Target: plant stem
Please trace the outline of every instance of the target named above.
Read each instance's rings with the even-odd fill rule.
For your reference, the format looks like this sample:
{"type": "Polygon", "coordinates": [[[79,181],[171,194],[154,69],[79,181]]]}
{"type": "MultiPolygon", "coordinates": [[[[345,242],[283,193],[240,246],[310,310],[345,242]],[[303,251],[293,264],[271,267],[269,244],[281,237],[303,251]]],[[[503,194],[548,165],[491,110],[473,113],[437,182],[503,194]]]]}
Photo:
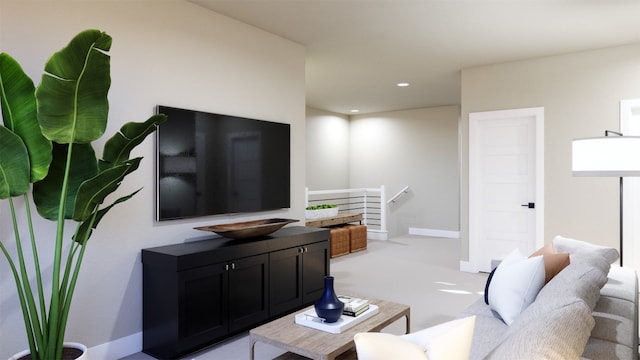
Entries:
{"type": "Polygon", "coordinates": [[[65,208],[67,195],[73,148],[73,143],[69,143],[67,149],[68,149],[63,180],[61,189],[57,221],[57,226],[52,278],[52,289],[51,304],[49,310],[49,331],[52,341],[48,344],[46,354],[51,355],[51,358],[59,359],[61,357],[63,340],[60,332],[64,333],[64,328],[60,328],[60,304],[65,302],[60,297],[60,273],[62,253],[62,247],[64,238],[65,208]]]}
{"type": "MultiPolygon", "coordinates": [[[[29,281],[29,277],[26,269],[26,265],[19,232],[13,199],[10,196],[9,201],[12,216],[18,261],[20,270],[20,275],[22,279],[21,283],[20,292],[24,293],[24,300],[26,300],[26,305],[30,319],[30,325],[27,329],[34,342],[36,343],[38,348],[42,345],[44,340],[42,336],[42,332],[40,324],[40,320],[29,281]]],[[[44,316],[47,314],[41,314],[44,316]]]]}
{"type": "Polygon", "coordinates": [[[28,313],[24,296],[22,289],[21,281],[17,270],[13,260],[2,242],[0,242],[0,247],[11,269],[14,278],[19,299],[22,310],[23,318],[25,325],[29,346],[30,352],[35,354],[36,346],[34,339],[32,328],[29,320],[28,313]]]}
{"type": "MultiPolygon", "coordinates": [[[[74,243],[74,255],[79,247],[80,251],[77,257],[71,280],[67,287],[65,283],[66,294],[66,297],[64,302],[60,320],[61,328],[63,332],[66,327],[67,320],[76,284],[80,271],[86,248],[87,242],[91,232],[87,230],[83,239],[78,239],[74,243]]],[[[98,212],[94,211],[89,225],[90,229],[93,225],[97,216],[98,212]]],[[[65,282],[68,280],[68,271],[65,271],[65,282]]],[[[71,266],[71,262],[70,260],[66,266],[71,266]]],[[[81,225],[79,222],[76,234],[81,225]]]]}
{"type": "Polygon", "coordinates": [[[25,193],[24,197],[25,207],[31,243],[36,279],[40,309],[40,319],[41,323],[40,325],[43,332],[43,339],[48,339],[47,335],[48,331],[46,324],[46,309],[43,286],[42,283],[42,276],[39,259],[35,235],[34,232],[32,218],[28,193],[25,193]]]}

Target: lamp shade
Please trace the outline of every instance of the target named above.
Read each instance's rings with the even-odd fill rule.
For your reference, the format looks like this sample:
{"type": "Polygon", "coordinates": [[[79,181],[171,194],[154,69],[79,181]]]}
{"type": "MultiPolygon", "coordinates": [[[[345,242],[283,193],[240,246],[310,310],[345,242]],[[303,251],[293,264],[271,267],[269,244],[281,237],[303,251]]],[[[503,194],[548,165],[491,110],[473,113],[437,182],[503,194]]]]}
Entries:
{"type": "Polygon", "coordinates": [[[617,177],[640,176],[640,137],[632,136],[606,136],[604,137],[586,138],[573,140],[572,145],[572,168],[574,176],[608,176],[617,177]]]}

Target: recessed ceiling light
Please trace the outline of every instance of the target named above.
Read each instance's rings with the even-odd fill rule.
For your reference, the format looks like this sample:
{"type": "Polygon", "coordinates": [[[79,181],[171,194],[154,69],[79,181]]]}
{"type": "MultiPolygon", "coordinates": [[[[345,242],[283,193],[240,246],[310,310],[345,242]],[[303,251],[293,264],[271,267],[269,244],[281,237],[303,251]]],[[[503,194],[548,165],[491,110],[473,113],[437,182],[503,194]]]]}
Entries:
{"type": "Polygon", "coordinates": [[[397,83],[397,86],[400,87],[408,87],[410,84],[406,82],[400,82],[402,83],[397,83]]]}
{"type": "Polygon", "coordinates": [[[361,111],[358,109],[353,109],[349,111],[352,113],[357,113],[361,111]]]}

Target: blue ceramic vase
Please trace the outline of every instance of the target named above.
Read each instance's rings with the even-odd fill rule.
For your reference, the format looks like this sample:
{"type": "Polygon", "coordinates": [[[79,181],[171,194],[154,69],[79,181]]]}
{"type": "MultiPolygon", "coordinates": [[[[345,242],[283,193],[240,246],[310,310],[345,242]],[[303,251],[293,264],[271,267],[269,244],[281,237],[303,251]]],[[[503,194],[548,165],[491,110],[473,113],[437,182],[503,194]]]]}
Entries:
{"type": "Polygon", "coordinates": [[[339,300],[334,290],[334,276],[325,276],[325,287],[322,296],[315,302],[314,306],[317,316],[324,319],[326,323],[332,323],[338,321],[342,314],[344,306],[343,302],[339,300]]]}

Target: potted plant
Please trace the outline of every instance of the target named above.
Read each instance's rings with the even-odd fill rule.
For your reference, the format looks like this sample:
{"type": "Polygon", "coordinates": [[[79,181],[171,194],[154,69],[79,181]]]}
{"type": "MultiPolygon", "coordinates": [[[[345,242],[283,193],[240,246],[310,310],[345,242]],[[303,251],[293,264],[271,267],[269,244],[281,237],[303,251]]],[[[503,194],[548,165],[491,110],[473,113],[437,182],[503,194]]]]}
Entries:
{"type": "Polygon", "coordinates": [[[316,219],[329,217],[333,217],[337,216],[339,209],[338,205],[334,204],[322,204],[318,205],[307,206],[305,209],[305,219],[316,219]]]}
{"type": "Polygon", "coordinates": [[[0,248],[8,263],[14,278],[25,325],[31,359],[39,360],[62,359],[64,336],[73,295],[88,241],[93,231],[106,213],[116,205],[131,198],[136,192],[113,200],[106,198],[119,187],[125,176],[138,169],[141,158],[130,159],[130,152],[155,130],[158,124],[166,120],[165,115],[154,115],[144,122],[126,124],[104,144],[101,160],[97,160],[92,142],[102,137],[106,128],[109,108],[107,96],[111,81],[109,52],[112,40],[109,35],[98,30],[87,30],[76,35],[66,47],[52,55],[46,63],[41,81],[37,88],[15,59],[5,53],[0,54],[0,96],[3,124],[0,128],[0,198],[8,201],[13,224],[16,254],[11,254],[6,245],[0,242],[0,248]],[[56,233],[39,240],[35,238],[32,222],[31,199],[35,204],[40,217],[57,222],[56,233]],[[54,251],[51,255],[51,290],[45,289],[43,277],[50,272],[41,270],[37,241],[54,241],[54,251]],[[27,228],[21,231],[14,202],[17,197],[23,197],[27,228]],[[75,231],[72,237],[65,239],[65,226],[75,221],[75,231]]]}

